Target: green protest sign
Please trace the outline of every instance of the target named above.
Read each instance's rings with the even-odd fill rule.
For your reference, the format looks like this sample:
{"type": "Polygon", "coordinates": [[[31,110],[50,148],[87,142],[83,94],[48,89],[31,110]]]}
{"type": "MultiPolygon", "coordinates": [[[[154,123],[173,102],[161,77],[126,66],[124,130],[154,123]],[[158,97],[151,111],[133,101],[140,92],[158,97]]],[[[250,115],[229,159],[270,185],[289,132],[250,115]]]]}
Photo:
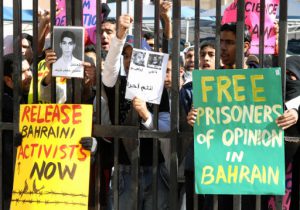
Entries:
{"type": "Polygon", "coordinates": [[[284,143],[284,131],[276,125],[275,119],[283,113],[281,90],[281,72],[280,68],[271,68],[273,69],[224,70],[204,71],[193,71],[193,86],[194,108],[198,110],[198,114],[194,127],[195,170],[196,190],[197,194],[284,194],[285,186],[284,143]]]}

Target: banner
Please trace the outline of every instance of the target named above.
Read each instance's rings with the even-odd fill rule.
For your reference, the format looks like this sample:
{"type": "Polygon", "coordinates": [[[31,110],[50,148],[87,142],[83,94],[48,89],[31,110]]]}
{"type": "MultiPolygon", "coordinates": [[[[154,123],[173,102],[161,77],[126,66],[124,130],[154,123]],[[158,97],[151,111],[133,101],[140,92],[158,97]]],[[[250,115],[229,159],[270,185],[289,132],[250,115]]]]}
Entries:
{"type": "Polygon", "coordinates": [[[198,111],[197,117],[194,128],[195,172],[196,188],[196,192],[201,194],[284,194],[285,186],[284,143],[284,131],[276,125],[275,119],[283,113],[281,90],[281,72],[280,68],[273,68],[271,69],[227,70],[204,71],[193,71],[194,106],[198,111]]]}
{"type": "Polygon", "coordinates": [[[91,136],[92,126],[92,105],[68,104],[59,105],[57,104],[34,104],[30,105],[21,105],[20,112],[20,131],[23,137],[22,145],[18,147],[17,152],[15,168],[13,192],[10,210],[55,210],[59,209],[70,210],[88,210],[88,204],[89,175],[90,165],[90,152],[83,149],[79,143],[81,137],[91,136]]]}
{"type": "MultiPolygon", "coordinates": [[[[83,16],[83,25],[85,28],[88,35],[89,40],[93,42],[92,43],[96,44],[96,18],[97,20],[96,13],[97,8],[96,5],[96,0],[82,0],[83,16]]],[[[56,0],[56,3],[59,10],[60,8],[60,13],[56,17],[56,26],[66,26],[66,9],[65,0],[56,0]]],[[[101,0],[102,4],[107,2],[104,0],[105,1],[101,0]]]]}
{"type": "MultiPolygon", "coordinates": [[[[259,50],[260,14],[260,10],[261,6],[260,4],[260,0],[245,0],[245,24],[249,30],[249,31],[252,36],[251,46],[250,51],[251,54],[259,54],[259,50]]],[[[275,50],[276,36],[276,29],[274,23],[276,19],[277,10],[279,9],[279,0],[265,0],[265,26],[264,35],[265,33],[264,40],[264,54],[274,54],[275,50]]],[[[226,8],[222,20],[222,24],[233,22],[236,22],[237,18],[237,0],[236,0],[226,8]]]]}

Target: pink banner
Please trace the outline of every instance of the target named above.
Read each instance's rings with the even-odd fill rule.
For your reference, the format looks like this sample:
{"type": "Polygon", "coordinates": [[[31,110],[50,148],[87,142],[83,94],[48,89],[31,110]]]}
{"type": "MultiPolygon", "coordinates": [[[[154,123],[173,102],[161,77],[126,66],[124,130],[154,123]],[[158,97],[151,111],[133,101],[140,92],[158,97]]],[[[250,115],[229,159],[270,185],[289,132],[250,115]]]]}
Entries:
{"type": "MultiPolygon", "coordinates": [[[[90,41],[95,44],[96,42],[96,0],[82,0],[83,16],[83,24],[87,32],[89,41],[90,41]]],[[[58,16],[56,16],[56,25],[59,26],[65,26],[66,24],[66,13],[65,0],[56,0],[57,5],[59,9],[63,8],[60,12],[58,16]]],[[[102,0],[102,4],[103,3],[107,2],[102,0]]]]}
{"type": "MultiPolygon", "coordinates": [[[[252,35],[252,39],[250,51],[251,54],[259,54],[259,46],[260,10],[260,0],[245,0],[245,24],[249,30],[252,35]]],[[[274,22],[276,18],[277,10],[279,7],[279,0],[265,0],[265,32],[264,43],[265,41],[264,52],[266,54],[274,54],[275,49],[276,35],[276,31],[274,22]]],[[[222,20],[222,24],[232,22],[236,22],[237,15],[237,0],[236,0],[226,8],[222,20]]]]}

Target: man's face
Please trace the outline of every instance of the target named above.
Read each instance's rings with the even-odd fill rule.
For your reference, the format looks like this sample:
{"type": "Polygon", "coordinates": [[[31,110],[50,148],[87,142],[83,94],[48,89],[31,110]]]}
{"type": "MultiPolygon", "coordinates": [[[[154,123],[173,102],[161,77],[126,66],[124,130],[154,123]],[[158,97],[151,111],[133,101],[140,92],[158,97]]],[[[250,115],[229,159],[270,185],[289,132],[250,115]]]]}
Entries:
{"type": "Polygon", "coordinates": [[[132,53],[132,47],[128,46],[124,49],[123,54],[123,62],[125,71],[128,76],[128,74],[129,69],[132,53]]]}
{"type": "Polygon", "coordinates": [[[22,81],[21,85],[23,93],[28,93],[30,88],[30,84],[32,79],[32,72],[30,68],[30,65],[27,60],[23,60],[22,63],[22,81]]]}
{"type": "Polygon", "coordinates": [[[74,41],[70,38],[68,37],[64,37],[61,42],[60,45],[60,46],[62,50],[62,54],[65,56],[72,56],[73,50],[74,50],[76,45],[75,45],[74,41]]]}
{"type": "Polygon", "coordinates": [[[207,46],[200,50],[200,68],[203,69],[211,70],[215,69],[215,49],[209,46],[207,46]]]}
{"type": "Polygon", "coordinates": [[[135,60],[137,64],[142,64],[143,62],[143,54],[141,53],[137,53],[136,56],[135,60]]]}
{"type": "Polygon", "coordinates": [[[109,22],[106,22],[101,25],[101,38],[102,50],[107,51],[109,50],[110,43],[112,38],[116,35],[116,25],[109,22]]]}
{"type": "Polygon", "coordinates": [[[170,89],[172,84],[172,63],[170,59],[167,64],[166,75],[164,82],[164,84],[165,88],[170,89]]]}
{"type": "Polygon", "coordinates": [[[24,55],[26,59],[30,62],[32,62],[33,57],[33,53],[30,41],[26,40],[28,39],[23,38],[22,41],[22,55],[24,55]]]}
{"type": "Polygon", "coordinates": [[[221,34],[220,38],[221,46],[221,59],[223,64],[229,66],[231,66],[235,64],[236,48],[236,35],[231,31],[222,31],[221,34]]]}
{"type": "Polygon", "coordinates": [[[190,71],[194,70],[194,50],[189,50],[185,55],[185,71],[190,71]]]}

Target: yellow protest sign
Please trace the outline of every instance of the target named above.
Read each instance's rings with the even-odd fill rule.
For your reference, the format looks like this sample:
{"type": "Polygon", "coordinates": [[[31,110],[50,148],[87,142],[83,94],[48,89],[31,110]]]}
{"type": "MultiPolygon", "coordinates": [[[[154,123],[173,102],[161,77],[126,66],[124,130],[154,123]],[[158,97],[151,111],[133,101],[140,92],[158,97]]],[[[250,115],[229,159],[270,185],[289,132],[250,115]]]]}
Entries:
{"type": "Polygon", "coordinates": [[[83,149],[79,142],[82,137],[91,136],[92,126],[92,105],[68,104],[34,104],[32,105],[21,105],[20,114],[20,131],[23,137],[22,145],[18,147],[15,168],[13,192],[11,204],[11,210],[55,210],[59,209],[70,210],[88,210],[88,204],[89,173],[90,167],[90,152],[83,149]]]}

